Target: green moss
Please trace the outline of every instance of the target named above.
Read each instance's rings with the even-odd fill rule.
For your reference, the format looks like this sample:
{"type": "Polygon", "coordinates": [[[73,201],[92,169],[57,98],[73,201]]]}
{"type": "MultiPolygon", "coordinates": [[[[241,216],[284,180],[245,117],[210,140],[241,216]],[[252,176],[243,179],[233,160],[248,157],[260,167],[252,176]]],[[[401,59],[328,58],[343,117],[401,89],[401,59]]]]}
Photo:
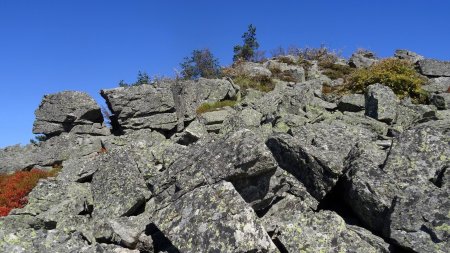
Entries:
{"type": "Polygon", "coordinates": [[[199,106],[196,111],[197,114],[201,114],[207,112],[212,111],[228,106],[232,107],[232,106],[236,105],[237,101],[233,100],[225,100],[221,101],[208,103],[205,103],[199,106]]]}
{"type": "Polygon", "coordinates": [[[364,92],[365,88],[371,84],[380,83],[387,86],[392,89],[399,98],[403,98],[409,95],[416,102],[420,102],[422,103],[429,99],[427,92],[423,90],[421,86],[425,83],[426,80],[416,72],[413,65],[408,61],[390,58],[383,60],[375,64],[368,68],[358,69],[353,72],[349,77],[346,84],[346,88],[354,92],[364,92]]]}
{"type": "Polygon", "coordinates": [[[270,78],[263,77],[257,78],[252,78],[245,76],[239,76],[233,79],[233,81],[243,89],[241,90],[245,90],[249,88],[250,88],[264,92],[268,92],[273,90],[275,86],[275,85],[270,78]]]}
{"type": "Polygon", "coordinates": [[[347,65],[343,65],[324,61],[326,62],[321,62],[319,63],[319,67],[323,70],[322,73],[327,76],[331,79],[334,80],[340,78],[344,78],[350,74],[354,71],[354,69],[347,65]]]}

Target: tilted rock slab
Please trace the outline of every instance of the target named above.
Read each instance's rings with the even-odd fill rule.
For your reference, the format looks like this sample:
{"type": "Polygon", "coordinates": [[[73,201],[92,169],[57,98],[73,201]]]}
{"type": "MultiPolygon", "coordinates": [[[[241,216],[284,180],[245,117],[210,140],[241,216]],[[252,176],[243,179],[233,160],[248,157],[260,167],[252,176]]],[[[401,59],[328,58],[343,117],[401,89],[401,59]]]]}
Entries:
{"type": "Polygon", "coordinates": [[[94,206],[93,217],[97,219],[109,218],[132,215],[139,208],[143,206],[151,194],[146,185],[144,179],[139,170],[135,162],[129,156],[126,152],[121,152],[119,149],[110,151],[102,156],[101,162],[96,163],[98,169],[93,176],[92,183],[92,190],[94,206]]]}
{"type": "Polygon", "coordinates": [[[156,212],[153,217],[155,224],[166,236],[180,252],[279,252],[267,233],[259,222],[254,211],[245,202],[235,190],[230,182],[221,182],[214,185],[200,187],[184,195],[177,200],[166,207],[156,212]]]}
{"type": "Polygon", "coordinates": [[[53,137],[48,140],[35,144],[29,144],[23,147],[18,145],[0,149],[0,173],[9,172],[26,169],[35,166],[51,166],[55,164],[69,159],[95,155],[96,154],[101,151],[103,136],[94,136],[86,135],[80,136],[69,133],[53,137]]]}
{"type": "Polygon", "coordinates": [[[392,239],[400,246],[419,252],[444,252],[449,244],[448,228],[450,224],[448,213],[450,206],[449,196],[450,190],[446,172],[450,166],[450,136],[449,121],[440,121],[428,122],[414,127],[406,131],[395,140],[385,162],[382,154],[377,156],[375,151],[358,151],[349,157],[348,183],[345,183],[347,190],[347,197],[345,198],[360,219],[366,223],[372,230],[380,232],[392,239]]]}
{"type": "Polygon", "coordinates": [[[281,167],[293,175],[306,186],[311,195],[320,200],[331,190],[344,170],[344,162],[346,157],[357,142],[368,142],[376,138],[376,134],[364,128],[348,125],[339,121],[335,121],[331,124],[325,123],[320,123],[309,125],[294,129],[293,136],[286,134],[276,134],[269,138],[267,144],[271,150],[281,167]]]}
{"type": "Polygon", "coordinates": [[[347,225],[341,217],[332,211],[322,211],[316,212],[310,209],[302,200],[291,195],[288,196],[274,205],[262,219],[263,224],[267,231],[274,234],[274,238],[279,241],[287,252],[389,252],[388,247],[389,245],[380,238],[361,228],[347,225]]]}

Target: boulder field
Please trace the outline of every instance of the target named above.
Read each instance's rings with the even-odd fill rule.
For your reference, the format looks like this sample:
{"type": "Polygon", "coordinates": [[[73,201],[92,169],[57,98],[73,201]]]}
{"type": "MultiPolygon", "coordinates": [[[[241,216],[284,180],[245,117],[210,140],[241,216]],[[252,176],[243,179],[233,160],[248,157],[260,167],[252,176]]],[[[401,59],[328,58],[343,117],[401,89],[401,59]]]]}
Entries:
{"type": "MultiPolygon", "coordinates": [[[[273,66],[282,66],[284,70],[295,73],[293,82],[275,80],[275,89],[265,93],[255,90],[243,91],[229,79],[211,79],[163,81],[155,84],[101,90],[111,113],[109,124],[105,124],[99,105],[85,92],[66,91],[45,96],[36,112],[33,133],[46,135],[46,140],[24,146],[13,146],[0,149],[0,173],[37,168],[47,169],[56,164],[63,164],[58,177],[41,180],[28,196],[28,203],[23,209],[14,209],[8,216],[0,217],[0,252],[124,252],[282,252],[450,252],[450,92],[450,63],[426,59],[406,50],[398,50],[395,57],[413,61],[421,74],[429,78],[424,88],[432,94],[429,104],[414,104],[408,98],[400,100],[389,87],[379,84],[370,85],[363,94],[348,94],[335,99],[323,93],[323,85],[327,78],[316,71],[314,75],[299,67],[290,67],[274,59],[265,64],[251,63],[242,70],[250,76],[262,73],[270,77],[273,66]],[[237,105],[199,114],[195,111],[199,105],[238,98],[237,105]]],[[[367,51],[352,56],[349,65],[357,68],[370,66],[379,60],[367,51]]]]}

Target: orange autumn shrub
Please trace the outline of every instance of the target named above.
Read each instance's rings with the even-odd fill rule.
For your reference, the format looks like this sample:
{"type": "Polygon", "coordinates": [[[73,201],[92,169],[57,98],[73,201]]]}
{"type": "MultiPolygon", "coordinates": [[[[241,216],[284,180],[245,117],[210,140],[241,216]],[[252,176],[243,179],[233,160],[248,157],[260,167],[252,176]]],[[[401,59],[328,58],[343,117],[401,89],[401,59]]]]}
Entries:
{"type": "Polygon", "coordinates": [[[33,169],[29,171],[18,171],[10,175],[0,175],[0,216],[4,216],[8,215],[11,210],[15,208],[22,208],[27,202],[27,196],[30,191],[35,187],[39,180],[39,179],[54,176],[58,173],[58,169],[54,169],[50,171],[46,171],[37,169],[33,169]]]}

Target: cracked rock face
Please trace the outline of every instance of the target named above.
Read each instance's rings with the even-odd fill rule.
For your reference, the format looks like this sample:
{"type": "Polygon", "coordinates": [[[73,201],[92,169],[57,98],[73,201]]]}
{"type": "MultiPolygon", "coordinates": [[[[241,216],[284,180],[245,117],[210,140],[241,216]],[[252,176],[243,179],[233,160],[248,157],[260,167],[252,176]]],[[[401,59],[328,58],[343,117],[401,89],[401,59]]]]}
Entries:
{"type": "Polygon", "coordinates": [[[231,183],[223,182],[210,186],[202,186],[188,193],[169,205],[159,210],[154,214],[156,226],[160,229],[180,252],[268,252],[277,252],[277,249],[264,229],[258,220],[253,210],[247,206],[245,202],[234,189],[231,183]]]}
{"type": "Polygon", "coordinates": [[[91,125],[94,123],[103,123],[103,117],[100,108],[94,100],[86,93],[74,91],[67,91],[45,96],[44,97],[39,107],[35,112],[36,118],[33,127],[33,133],[38,134],[42,134],[52,136],[65,132],[70,132],[70,130],[76,126],[91,125]]]}

